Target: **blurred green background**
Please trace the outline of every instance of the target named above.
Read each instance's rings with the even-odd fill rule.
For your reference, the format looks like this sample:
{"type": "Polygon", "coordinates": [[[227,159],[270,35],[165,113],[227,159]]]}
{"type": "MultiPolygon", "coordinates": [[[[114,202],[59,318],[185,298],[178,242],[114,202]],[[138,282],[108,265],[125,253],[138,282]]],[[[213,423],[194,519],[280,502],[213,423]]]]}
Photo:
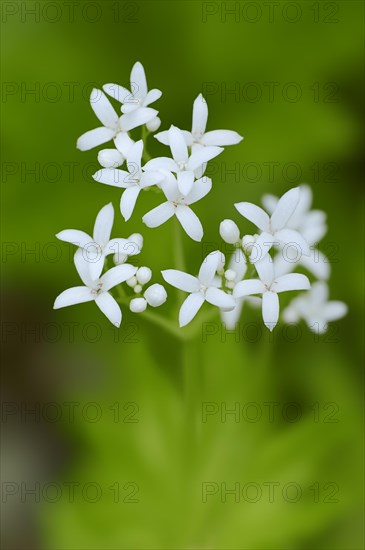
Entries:
{"type": "MultiPolygon", "coordinates": [[[[362,388],[362,197],[363,3],[359,1],[321,2],[202,2],[184,1],[106,2],[2,2],[2,189],[3,403],[3,548],[86,549],[363,549],[362,388]],[[224,334],[216,317],[216,334],[202,338],[202,333],[187,343],[124,309],[122,329],[116,332],[92,303],[53,312],[54,296],[79,282],[72,263],[72,248],[57,242],[54,234],[71,226],[90,232],[98,209],[112,200],[117,212],[112,236],[143,232],[145,247],[136,261],[153,268],[156,283],[161,281],[160,270],[173,267],[171,222],[155,230],[144,228],[140,217],[161,200],[154,193],[144,193],[131,220],[125,224],[118,212],[119,190],[96,184],[91,177],[97,166],[96,149],[82,154],[75,147],[77,136],[98,125],[87,99],[92,87],[112,82],[128,85],[130,69],[137,59],[145,65],[149,87],[161,88],[163,95],[157,104],[164,130],[172,124],[190,129],[192,100],[205,90],[210,112],[208,129],[231,128],[246,137],[238,146],[228,148],[212,165],[213,191],[196,208],[206,230],[202,246],[183,236],[188,271],[196,272],[206,248],[219,243],[219,221],[233,217],[247,233],[253,228],[235,213],[232,203],[243,200],[258,202],[265,191],[278,194],[303,181],[314,187],[314,206],[328,212],[329,231],[320,247],[332,260],[331,297],[349,304],[348,316],[334,325],[327,337],[315,338],[303,324],[297,338],[279,326],[271,337],[265,329],[255,338],[244,323],[261,323],[259,311],[244,310],[241,335],[224,334]],[[239,408],[239,417],[224,414],[225,409],[239,408]],[[203,418],[207,402],[213,414],[203,418]],[[238,163],[239,175],[228,173],[238,163]],[[269,163],[276,163],[273,177],[269,170],[269,163]],[[226,93],[235,88],[239,96],[226,93]]],[[[176,322],[176,297],[170,288],[169,301],[158,312],[176,322]]],[[[152,153],[162,155],[168,152],[151,138],[152,153]]]]}

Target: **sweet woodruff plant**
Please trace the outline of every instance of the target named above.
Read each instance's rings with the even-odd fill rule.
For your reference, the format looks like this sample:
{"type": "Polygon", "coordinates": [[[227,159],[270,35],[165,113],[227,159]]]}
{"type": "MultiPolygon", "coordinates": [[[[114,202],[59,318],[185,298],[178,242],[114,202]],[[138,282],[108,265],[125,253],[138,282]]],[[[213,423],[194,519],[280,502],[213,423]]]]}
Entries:
{"type": "MultiPolygon", "coordinates": [[[[319,210],[311,210],[312,192],[306,184],[286,191],[281,198],[266,194],[262,201],[264,209],[249,202],[239,202],[233,207],[255,227],[253,235],[242,235],[234,220],[226,219],[220,223],[220,237],[233,248],[228,264],[224,255],[219,249],[207,255],[195,275],[174,268],[161,271],[164,282],[188,294],[178,313],[179,327],[185,327],[196,315],[205,301],[219,309],[227,329],[233,329],[240,318],[244,303],[262,309],[263,323],[272,331],[280,317],[279,295],[284,292],[301,291],[282,313],[283,322],[294,323],[303,319],[314,332],[325,332],[328,322],[342,317],[346,312],[345,303],[328,300],[328,280],[331,266],[316,246],[327,231],[325,213],[319,210]],[[311,284],[307,275],[299,272],[304,268],[315,281],[311,284]]],[[[116,84],[105,84],[102,90],[93,89],[90,99],[91,106],[100,123],[98,127],[83,134],[77,141],[77,147],[83,152],[110,142],[114,147],[101,149],[97,156],[101,167],[93,176],[94,181],[121,189],[120,212],[126,221],[132,217],[136,203],[143,190],[153,187],[160,193],[161,203],[143,216],[143,223],[151,229],[166,223],[178,223],[192,240],[201,242],[204,232],[202,223],[194,211],[194,205],[212,191],[212,180],[204,175],[208,162],[222,153],[225,146],[237,145],[243,138],[236,132],[229,130],[207,130],[208,106],[201,93],[194,101],[191,132],[172,125],[153,137],[166,147],[167,155],[151,159],[146,147],[147,136],[158,129],[161,123],[156,110],[149,106],[163,95],[159,89],[148,90],[144,68],[138,61],[132,68],[129,89],[116,84]],[[141,128],[141,139],[134,142],[129,133],[136,128],[141,128]],[[116,111],[108,96],[117,104],[116,111]]],[[[163,305],[168,297],[166,289],[159,283],[151,284],[152,270],[145,266],[137,267],[129,263],[129,257],[139,255],[143,246],[143,237],[138,232],[123,238],[111,238],[115,211],[111,203],[101,208],[96,218],[92,235],[78,229],[67,229],[58,233],[56,237],[77,247],[73,261],[83,285],[64,290],[55,300],[54,309],[92,301],[117,328],[123,319],[120,304],[127,304],[133,313],[143,313],[148,306],[155,308],[163,305]],[[109,269],[104,268],[111,260],[114,266],[109,269]],[[119,293],[114,297],[111,291],[119,293]]],[[[181,242],[173,244],[181,251],[181,242]]]]}

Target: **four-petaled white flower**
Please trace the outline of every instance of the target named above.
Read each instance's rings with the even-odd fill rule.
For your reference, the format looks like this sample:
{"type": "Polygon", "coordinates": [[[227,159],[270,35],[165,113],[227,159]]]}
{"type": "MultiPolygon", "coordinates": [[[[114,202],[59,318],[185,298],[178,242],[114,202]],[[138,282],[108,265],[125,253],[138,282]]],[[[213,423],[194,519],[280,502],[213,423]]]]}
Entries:
{"type": "Polygon", "coordinates": [[[128,113],[146,107],[157,100],[162,96],[162,92],[157,89],[148,90],[145,72],[143,66],[140,62],[136,62],[131,70],[130,81],[130,90],[116,84],[107,84],[103,86],[103,90],[109,95],[121,103],[122,103],[121,111],[124,113],[128,113]]]}
{"type": "Polygon", "coordinates": [[[293,299],[287,308],[283,312],[283,318],[286,323],[296,323],[302,318],[312,331],[319,334],[326,332],[329,322],[337,320],[343,317],[348,311],[346,304],[340,301],[328,301],[328,285],[324,282],[315,282],[312,286],[309,292],[303,294],[293,299]]]}
{"type": "Polygon", "coordinates": [[[90,275],[88,263],[83,257],[84,251],[79,248],[74,257],[75,266],[80,277],[85,286],[79,286],[70,288],[62,292],[56,299],[54,305],[54,310],[72,305],[91,301],[95,301],[96,304],[105,316],[117,327],[119,327],[122,319],[122,312],[116,300],[108,292],[110,289],[132,277],[136,273],[137,268],[129,264],[125,264],[111,268],[100,277],[93,279],[90,275]]]}
{"type": "MultiPolygon", "coordinates": [[[[215,146],[224,146],[237,144],[244,138],[237,133],[238,132],[227,130],[216,130],[206,132],[206,128],[208,116],[208,108],[207,103],[201,93],[195,100],[193,106],[192,128],[191,132],[186,131],[182,131],[187,145],[192,147],[194,151],[200,147],[215,146]]],[[[155,135],[155,138],[160,142],[166,145],[170,145],[170,137],[168,131],[164,131],[155,135]]]]}
{"type": "Polygon", "coordinates": [[[60,240],[71,243],[83,249],[83,256],[88,265],[90,275],[91,279],[97,279],[102,271],[104,265],[105,257],[110,254],[121,254],[129,256],[138,254],[141,250],[136,243],[123,238],[118,238],[110,239],[114,218],[114,208],[110,202],[100,210],[96,218],[92,237],[83,231],[79,230],[69,229],[60,232],[55,236],[60,240]]]}
{"type": "Polygon", "coordinates": [[[162,174],[156,171],[142,172],[141,161],[143,149],[143,142],[141,139],[132,146],[127,156],[127,164],[128,172],[120,169],[107,168],[97,171],[93,176],[94,180],[105,184],[126,189],[122,195],[120,205],[121,212],[125,220],[129,220],[132,214],[139,194],[141,190],[150,186],[160,183],[165,178],[162,174]]]}
{"type": "Polygon", "coordinates": [[[145,170],[163,170],[173,172],[177,174],[177,181],[180,192],[185,196],[189,194],[194,184],[194,179],[197,174],[197,171],[201,172],[203,165],[223,151],[223,148],[217,147],[208,147],[202,148],[194,152],[189,156],[188,148],[181,130],[172,125],[168,131],[169,137],[169,144],[173,158],[161,157],[153,159],[147,162],[145,166],[145,170]]]}
{"type": "Polygon", "coordinates": [[[278,322],[279,314],[279,304],[278,293],[294,290],[306,290],[310,288],[310,283],[307,277],[301,274],[288,274],[278,277],[275,275],[273,263],[271,257],[267,255],[265,258],[254,264],[260,279],[249,279],[238,282],[234,289],[233,294],[235,298],[257,294],[262,294],[262,313],[264,323],[271,332],[278,322]]]}
{"type": "Polygon", "coordinates": [[[124,140],[129,141],[130,139],[128,135],[129,131],[150,121],[155,118],[158,113],[156,110],[146,107],[130,112],[119,117],[107,97],[101,90],[93,89],[90,98],[91,107],[99,120],[103,126],[96,128],[85,133],[77,139],[77,148],[83,151],[88,150],[103,144],[119,136],[121,140],[119,144],[124,140]]]}
{"type": "Polygon", "coordinates": [[[185,197],[179,190],[177,181],[173,174],[166,172],[166,177],[160,185],[167,199],[167,201],[156,207],[143,216],[142,220],[148,227],[153,228],[160,226],[173,216],[176,216],[186,233],[194,240],[200,242],[203,236],[203,228],[199,219],[189,206],[198,201],[208,194],[212,186],[211,178],[204,177],[196,181],[191,191],[185,197]]]}
{"type": "Polygon", "coordinates": [[[179,312],[179,323],[180,327],[187,325],[195,316],[205,301],[224,310],[231,310],[235,308],[236,303],[233,297],[215,286],[215,276],[218,269],[224,265],[224,257],[220,251],[214,251],[205,258],[200,268],[198,278],[181,271],[172,269],[161,271],[162,275],[165,281],[171,285],[181,290],[190,293],[182,305],[179,312]]]}
{"type": "Polygon", "coordinates": [[[279,200],[271,216],[271,217],[261,208],[252,203],[246,202],[235,203],[235,206],[239,213],[258,227],[262,232],[255,241],[255,246],[250,256],[251,261],[259,261],[264,258],[275,243],[278,245],[296,245],[304,255],[309,255],[310,252],[308,244],[299,232],[287,227],[287,223],[294,212],[299,201],[300,192],[299,187],[290,190],[283,195],[279,200]]]}

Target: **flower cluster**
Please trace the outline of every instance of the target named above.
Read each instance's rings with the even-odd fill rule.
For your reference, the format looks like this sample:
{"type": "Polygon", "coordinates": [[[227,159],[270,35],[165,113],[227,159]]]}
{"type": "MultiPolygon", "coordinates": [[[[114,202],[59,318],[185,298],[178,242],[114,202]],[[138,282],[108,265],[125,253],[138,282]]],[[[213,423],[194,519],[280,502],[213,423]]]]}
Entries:
{"type": "MultiPolygon", "coordinates": [[[[283,312],[285,322],[296,322],[303,318],[312,330],[325,332],[328,322],[343,317],[347,307],[341,302],[327,302],[328,290],[329,264],[316,245],[326,232],[326,221],[324,212],[311,209],[312,197],[310,187],[303,185],[287,192],[279,199],[271,194],[263,197],[264,209],[248,202],[235,203],[236,211],[257,227],[257,233],[243,236],[234,220],[226,219],[220,225],[220,235],[225,242],[233,246],[233,252],[226,269],[224,254],[219,250],[209,253],[202,263],[198,275],[194,276],[177,269],[165,269],[160,272],[165,282],[189,294],[179,310],[179,324],[181,328],[191,322],[205,301],[217,307],[227,328],[233,328],[239,319],[244,302],[261,307],[264,324],[272,331],[279,319],[279,293],[304,290],[283,312]],[[312,286],[306,274],[293,272],[302,267],[319,281],[312,286]]],[[[132,68],[129,89],[116,84],[105,84],[102,90],[93,89],[90,99],[92,109],[102,125],[83,134],[77,141],[77,146],[82,152],[112,141],[113,147],[98,151],[98,161],[101,167],[93,176],[94,181],[121,189],[120,210],[125,221],[132,217],[137,200],[143,190],[153,187],[163,198],[160,205],[145,213],[142,219],[148,228],[158,227],[175,216],[182,228],[192,240],[200,242],[204,234],[203,225],[191,207],[211,191],[212,181],[205,173],[208,162],[222,153],[225,146],[239,144],[243,138],[236,132],[229,130],[206,131],[209,107],[201,94],[194,100],[191,132],[172,125],[166,130],[155,134],[155,139],[169,149],[169,156],[152,158],[147,150],[147,136],[160,128],[159,112],[149,106],[163,95],[159,89],[148,90],[144,68],[138,61],[132,68]],[[141,127],[141,137],[136,141],[132,138],[131,131],[141,127]],[[119,104],[119,115],[107,96],[119,104]]],[[[158,307],[167,300],[166,289],[158,282],[144,289],[152,277],[152,270],[145,266],[137,267],[128,260],[141,253],[143,238],[138,232],[126,238],[110,238],[115,214],[111,203],[103,207],[97,215],[92,236],[80,230],[64,230],[57,234],[57,238],[78,246],[74,258],[75,266],[84,285],[66,290],[57,297],[54,307],[58,308],[93,300],[113,324],[119,327],[122,317],[119,303],[128,303],[131,312],[142,313],[149,306],[158,307]],[[108,292],[115,287],[119,291],[117,300],[108,292]],[[115,265],[103,273],[105,266],[111,259],[115,265]]]]}

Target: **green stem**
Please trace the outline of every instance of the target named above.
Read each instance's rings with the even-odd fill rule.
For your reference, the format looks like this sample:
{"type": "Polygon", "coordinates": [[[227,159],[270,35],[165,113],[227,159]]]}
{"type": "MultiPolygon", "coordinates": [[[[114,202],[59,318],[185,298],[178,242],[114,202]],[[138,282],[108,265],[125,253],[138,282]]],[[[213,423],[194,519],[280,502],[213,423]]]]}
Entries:
{"type": "Polygon", "coordinates": [[[145,125],[142,126],[142,130],[141,139],[143,140],[144,146],[143,150],[142,159],[144,163],[148,162],[152,158],[150,154],[147,149],[146,142],[147,142],[147,138],[150,133],[147,129],[145,125]]]}

